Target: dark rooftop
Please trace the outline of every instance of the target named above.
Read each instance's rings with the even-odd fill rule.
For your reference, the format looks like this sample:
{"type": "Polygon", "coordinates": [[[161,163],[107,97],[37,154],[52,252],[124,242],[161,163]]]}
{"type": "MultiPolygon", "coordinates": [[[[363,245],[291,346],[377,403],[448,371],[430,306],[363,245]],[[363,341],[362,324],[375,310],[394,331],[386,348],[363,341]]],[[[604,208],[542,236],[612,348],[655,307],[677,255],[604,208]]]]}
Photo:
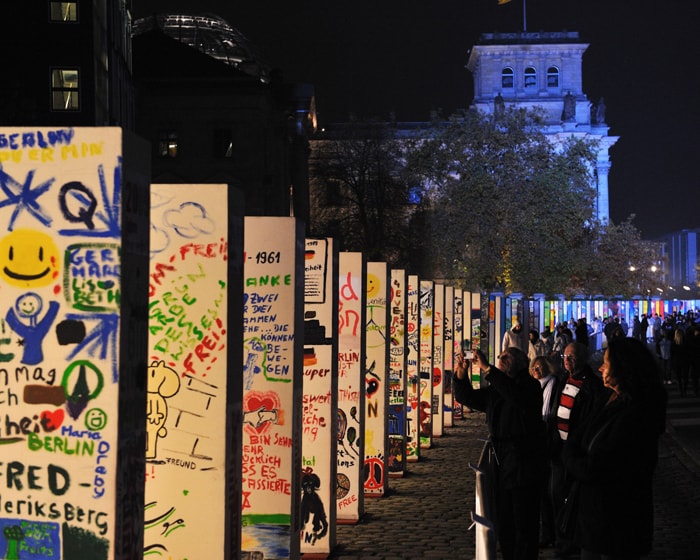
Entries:
{"type": "Polygon", "coordinates": [[[523,44],[550,44],[573,43],[579,43],[581,40],[577,31],[562,31],[558,32],[515,32],[505,33],[501,32],[485,33],[481,35],[477,44],[482,45],[523,44]]]}
{"type": "Polygon", "coordinates": [[[136,36],[152,30],[159,30],[171,37],[211,57],[234,67],[249,75],[259,78],[262,82],[267,83],[270,79],[270,70],[256,49],[240,31],[230,25],[224,19],[212,14],[191,15],[183,14],[159,14],[136,20],[133,27],[133,35],[136,36]]]}

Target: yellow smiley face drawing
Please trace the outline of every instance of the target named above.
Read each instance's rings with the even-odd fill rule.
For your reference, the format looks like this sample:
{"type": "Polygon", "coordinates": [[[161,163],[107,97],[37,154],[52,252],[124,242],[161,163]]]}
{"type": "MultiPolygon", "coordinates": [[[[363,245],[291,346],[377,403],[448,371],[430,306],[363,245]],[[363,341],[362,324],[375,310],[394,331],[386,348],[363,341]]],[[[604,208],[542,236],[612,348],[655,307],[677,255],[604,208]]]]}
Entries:
{"type": "Polygon", "coordinates": [[[39,287],[46,286],[55,281],[59,274],[59,251],[52,238],[46,234],[31,229],[19,229],[10,233],[0,240],[0,277],[11,285],[21,287],[39,287]]]}
{"type": "Polygon", "coordinates": [[[371,299],[379,295],[381,284],[380,280],[376,275],[369,273],[367,276],[367,293],[366,295],[367,299],[371,299]]]}

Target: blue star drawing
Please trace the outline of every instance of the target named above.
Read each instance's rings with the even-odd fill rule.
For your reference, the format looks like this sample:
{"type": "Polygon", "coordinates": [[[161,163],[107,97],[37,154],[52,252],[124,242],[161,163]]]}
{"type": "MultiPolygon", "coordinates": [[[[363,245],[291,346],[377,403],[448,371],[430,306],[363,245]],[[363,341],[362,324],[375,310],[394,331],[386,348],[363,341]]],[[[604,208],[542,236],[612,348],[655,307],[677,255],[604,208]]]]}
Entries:
{"type": "Polygon", "coordinates": [[[0,208],[16,205],[9,222],[8,227],[8,231],[13,231],[14,224],[21,212],[25,210],[45,226],[50,225],[52,220],[45,212],[38,201],[39,197],[46,193],[51,187],[55,179],[53,177],[32,188],[35,170],[28,171],[24,184],[21,184],[8,174],[4,170],[0,164],[0,188],[7,198],[4,200],[0,201],[0,208]]]}

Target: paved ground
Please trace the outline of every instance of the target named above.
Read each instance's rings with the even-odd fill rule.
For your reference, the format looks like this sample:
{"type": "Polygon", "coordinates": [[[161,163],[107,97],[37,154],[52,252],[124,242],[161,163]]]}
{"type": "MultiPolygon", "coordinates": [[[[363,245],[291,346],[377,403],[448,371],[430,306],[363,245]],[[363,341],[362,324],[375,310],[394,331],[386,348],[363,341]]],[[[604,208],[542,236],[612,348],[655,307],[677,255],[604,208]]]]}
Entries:
{"type": "MultiPolygon", "coordinates": [[[[331,556],[331,560],[404,559],[471,560],[475,558],[475,533],[470,528],[470,513],[474,506],[474,476],[468,465],[477,461],[486,434],[483,414],[473,413],[464,419],[456,421],[456,427],[446,428],[446,435],[435,439],[432,449],[425,450],[419,462],[410,464],[407,475],[400,479],[391,479],[389,494],[382,498],[365,500],[365,515],[358,525],[338,526],[337,539],[338,545],[331,556]]],[[[681,399],[672,384],[669,389],[668,433],[662,438],[655,486],[656,506],[655,549],[647,560],[700,560],[700,398],[681,399]]],[[[554,551],[545,549],[539,557],[543,560],[555,559],[554,551]]]]}

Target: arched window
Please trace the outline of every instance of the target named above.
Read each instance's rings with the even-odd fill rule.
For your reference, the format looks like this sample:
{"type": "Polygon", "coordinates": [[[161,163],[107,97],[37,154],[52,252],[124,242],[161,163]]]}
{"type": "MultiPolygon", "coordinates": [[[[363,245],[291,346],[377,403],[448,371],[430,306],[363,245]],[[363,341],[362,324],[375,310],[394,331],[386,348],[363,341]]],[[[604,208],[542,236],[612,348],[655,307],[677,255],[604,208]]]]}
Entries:
{"type": "Polygon", "coordinates": [[[502,70],[502,89],[514,89],[514,72],[512,68],[507,67],[502,70]]]}
{"type": "Polygon", "coordinates": [[[524,85],[525,89],[533,89],[537,87],[537,73],[535,67],[527,67],[524,72],[524,85]]]}
{"type": "Polygon", "coordinates": [[[547,70],[547,88],[559,88],[559,69],[554,66],[550,66],[547,70]]]}

